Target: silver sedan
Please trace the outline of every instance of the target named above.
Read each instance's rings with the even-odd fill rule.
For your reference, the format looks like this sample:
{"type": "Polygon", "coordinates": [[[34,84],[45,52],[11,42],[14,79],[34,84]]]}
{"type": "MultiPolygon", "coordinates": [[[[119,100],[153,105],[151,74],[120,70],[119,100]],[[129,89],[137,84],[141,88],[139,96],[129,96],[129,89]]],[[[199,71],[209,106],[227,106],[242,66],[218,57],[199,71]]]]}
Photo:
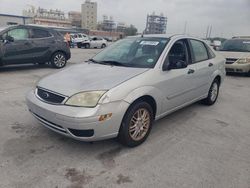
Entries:
{"type": "Polygon", "coordinates": [[[214,51],[204,42],[195,38],[177,35],[169,37],[164,35],[146,35],[142,36],[131,37],[118,41],[84,63],[67,68],[62,71],[44,78],[37,84],[36,89],[28,93],[26,98],[28,107],[30,111],[38,121],[48,128],[60,134],[84,141],[94,141],[118,137],[121,143],[132,148],[144,142],[148,136],[152,127],[153,122],[181,108],[197,101],[202,101],[204,104],[211,105],[215,103],[219,93],[219,89],[225,75],[225,59],[214,51]]]}

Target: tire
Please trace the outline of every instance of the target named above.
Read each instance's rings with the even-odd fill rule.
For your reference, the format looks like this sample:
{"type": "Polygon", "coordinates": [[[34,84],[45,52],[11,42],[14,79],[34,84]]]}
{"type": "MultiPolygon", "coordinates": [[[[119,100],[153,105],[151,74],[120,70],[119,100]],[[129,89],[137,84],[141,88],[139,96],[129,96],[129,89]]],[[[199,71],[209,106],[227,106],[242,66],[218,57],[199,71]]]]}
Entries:
{"type": "Polygon", "coordinates": [[[135,147],[143,143],[147,138],[151,130],[154,117],[152,107],[147,103],[143,101],[142,101],[132,104],[132,105],[127,111],[122,121],[122,122],[119,133],[118,138],[121,144],[122,144],[129,147],[135,147]],[[143,115],[144,117],[144,126],[143,124],[143,120],[141,119],[140,119],[143,115]],[[138,118],[136,117],[141,116],[138,118]]]}
{"type": "Polygon", "coordinates": [[[88,44],[85,44],[85,48],[88,49],[90,48],[90,44],[86,43],[88,44]]]}
{"type": "Polygon", "coordinates": [[[67,62],[65,54],[61,52],[57,52],[53,54],[51,58],[51,62],[50,60],[52,66],[55,68],[59,69],[65,67],[67,62]]]}
{"type": "Polygon", "coordinates": [[[81,43],[77,43],[77,47],[80,48],[82,47],[81,43]]]}
{"type": "Polygon", "coordinates": [[[102,44],[101,48],[105,48],[106,46],[106,44],[102,44]]]}
{"type": "Polygon", "coordinates": [[[212,84],[209,90],[207,98],[206,97],[203,101],[202,99],[203,104],[208,105],[209,105],[209,106],[214,104],[217,100],[219,94],[220,84],[218,80],[219,79],[215,79],[212,84]]]}

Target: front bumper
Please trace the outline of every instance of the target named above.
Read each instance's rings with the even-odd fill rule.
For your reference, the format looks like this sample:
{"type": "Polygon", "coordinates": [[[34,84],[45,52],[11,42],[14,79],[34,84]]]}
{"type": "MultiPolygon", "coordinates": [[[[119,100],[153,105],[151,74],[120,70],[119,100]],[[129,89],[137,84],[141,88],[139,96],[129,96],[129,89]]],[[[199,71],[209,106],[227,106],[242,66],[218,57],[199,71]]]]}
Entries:
{"type": "Polygon", "coordinates": [[[94,108],[73,107],[64,105],[55,105],[46,103],[38,99],[33,90],[27,94],[26,99],[27,105],[30,111],[35,118],[42,124],[46,127],[58,133],[78,140],[87,141],[94,141],[117,137],[122,120],[122,119],[126,111],[129,106],[129,103],[122,101],[118,101],[106,104],[98,105],[94,108]],[[112,113],[112,117],[104,121],[99,121],[100,114],[101,115],[112,113]]]}
{"type": "Polygon", "coordinates": [[[250,64],[242,64],[235,63],[231,64],[227,64],[225,65],[226,71],[227,72],[243,73],[247,73],[250,72],[250,64]]]}

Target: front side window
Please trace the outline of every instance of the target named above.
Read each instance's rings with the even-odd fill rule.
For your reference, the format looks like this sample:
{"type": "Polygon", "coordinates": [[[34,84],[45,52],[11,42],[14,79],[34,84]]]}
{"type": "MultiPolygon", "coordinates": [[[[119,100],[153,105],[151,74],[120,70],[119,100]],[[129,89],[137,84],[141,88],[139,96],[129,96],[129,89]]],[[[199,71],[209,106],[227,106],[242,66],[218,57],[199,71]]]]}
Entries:
{"type": "Polygon", "coordinates": [[[32,38],[46,38],[51,36],[49,32],[45,30],[37,29],[32,29],[32,38]]]}
{"type": "Polygon", "coordinates": [[[107,64],[114,63],[117,65],[132,67],[153,68],[158,60],[162,52],[167,44],[169,40],[168,38],[144,37],[146,38],[138,37],[136,38],[129,38],[121,40],[115,43],[104,50],[98,54],[92,59],[96,61],[97,62],[105,63],[107,64]]]}
{"type": "Polygon", "coordinates": [[[21,28],[16,28],[18,29],[13,29],[9,31],[8,31],[7,35],[14,38],[14,40],[24,40],[29,38],[29,34],[27,29],[21,28]]]}
{"type": "Polygon", "coordinates": [[[181,61],[188,63],[189,57],[188,58],[188,53],[185,41],[183,40],[179,40],[181,41],[177,41],[172,47],[168,55],[168,57],[167,57],[170,64],[176,64],[181,61]]]}
{"type": "Polygon", "coordinates": [[[194,61],[197,62],[204,61],[210,58],[208,56],[207,50],[203,42],[196,40],[190,40],[192,51],[193,49],[194,61]]]}

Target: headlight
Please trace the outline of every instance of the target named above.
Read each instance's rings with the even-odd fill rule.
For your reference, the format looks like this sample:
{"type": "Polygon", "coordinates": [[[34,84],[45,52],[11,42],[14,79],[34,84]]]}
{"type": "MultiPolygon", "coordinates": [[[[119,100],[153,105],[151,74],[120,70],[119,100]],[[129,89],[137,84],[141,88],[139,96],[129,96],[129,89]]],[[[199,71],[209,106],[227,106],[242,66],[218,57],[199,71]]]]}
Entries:
{"type": "Polygon", "coordinates": [[[236,63],[241,64],[243,64],[250,63],[250,58],[241,58],[237,60],[236,63]]]}
{"type": "Polygon", "coordinates": [[[89,91],[87,92],[83,92],[76,94],[72,96],[67,100],[65,104],[67,105],[81,107],[95,107],[99,101],[100,99],[106,91],[89,91]]]}

